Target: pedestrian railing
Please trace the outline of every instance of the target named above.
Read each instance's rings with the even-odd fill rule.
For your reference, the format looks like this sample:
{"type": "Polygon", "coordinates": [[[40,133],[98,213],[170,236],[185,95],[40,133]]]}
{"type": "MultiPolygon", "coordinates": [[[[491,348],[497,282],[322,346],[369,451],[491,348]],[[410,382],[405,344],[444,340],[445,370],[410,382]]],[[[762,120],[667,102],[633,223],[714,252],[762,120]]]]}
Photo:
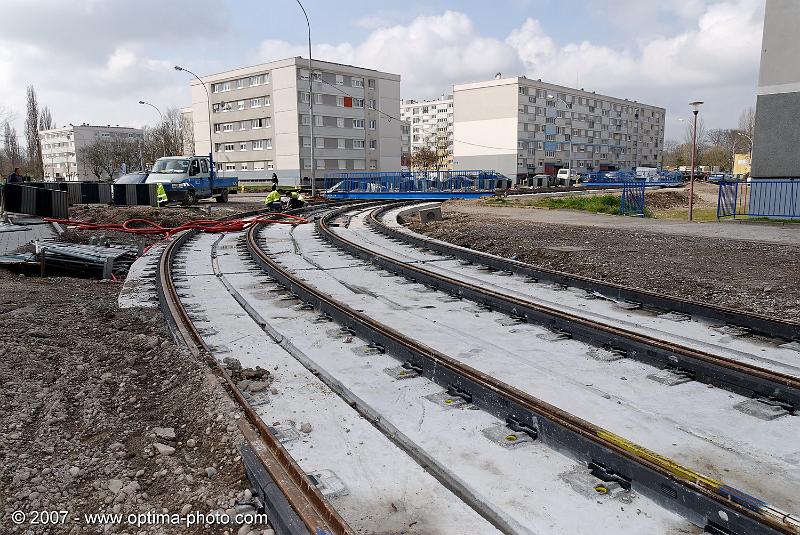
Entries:
{"type": "Polygon", "coordinates": [[[736,219],[747,218],[765,218],[788,219],[800,218],[800,179],[773,180],[769,179],[754,179],[746,182],[725,181],[719,183],[717,215],[718,219],[729,217],[736,219]]]}
{"type": "Polygon", "coordinates": [[[426,192],[464,192],[493,191],[498,188],[507,187],[507,180],[499,175],[494,171],[472,170],[441,170],[437,171],[358,172],[345,172],[329,173],[325,175],[324,189],[330,193],[403,193],[426,192]]]}
{"type": "Polygon", "coordinates": [[[645,213],[645,188],[647,183],[644,181],[628,181],[623,184],[622,194],[620,200],[620,211],[622,215],[626,215],[644,217],[645,213]]]}

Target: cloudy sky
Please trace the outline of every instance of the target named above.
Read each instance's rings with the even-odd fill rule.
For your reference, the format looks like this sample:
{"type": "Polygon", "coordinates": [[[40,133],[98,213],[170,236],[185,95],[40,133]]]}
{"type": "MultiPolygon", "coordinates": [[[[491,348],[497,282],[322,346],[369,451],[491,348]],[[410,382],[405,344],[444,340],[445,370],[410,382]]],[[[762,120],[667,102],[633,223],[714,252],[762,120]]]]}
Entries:
{"type": "MultiPolygon", "coordinates": [[[[740,111],[754,104],[761,42],[764,0],[441,0],[391,2],[386,0],[303,0],[311,21],[315,57],[398,73],[402,76],[402,98],[430,98],[449,91],[453,84],[491,78],[494,74],[521,75],[666,107],[668,111],[667,138],[681,138],[683,129],[677,118],[689,116],[687,102],[697,99],[707,101],[703,111],[707,128],[736,126],[740,111]]],[[[142,98],[163,108],[189,105],[188,76],[172,69],[178,63],[202,75],[306,53],[306,24],[294,0],[2,0],[5,24],[0,37],[0,105],[15,111],[17,127],[21,130],[25,101],[25,85],[34,84],[42,102],[50,107],[57,125],[82,122],[139,126],[156,121],[155,111],[138,103],[142,98]]]]}

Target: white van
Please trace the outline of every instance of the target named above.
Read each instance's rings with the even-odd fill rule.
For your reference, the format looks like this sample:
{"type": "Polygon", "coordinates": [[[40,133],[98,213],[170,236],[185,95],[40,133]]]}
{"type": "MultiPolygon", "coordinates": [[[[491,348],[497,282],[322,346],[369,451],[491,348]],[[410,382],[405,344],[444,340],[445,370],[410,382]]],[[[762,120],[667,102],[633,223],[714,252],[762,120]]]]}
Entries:
{"type": "Polygon", "coordinates": [[[579,177],[579,171],[567,168],[560,168],[557,174],[558,184],[568,186],[574,185],[578,181],[579,177]]]}

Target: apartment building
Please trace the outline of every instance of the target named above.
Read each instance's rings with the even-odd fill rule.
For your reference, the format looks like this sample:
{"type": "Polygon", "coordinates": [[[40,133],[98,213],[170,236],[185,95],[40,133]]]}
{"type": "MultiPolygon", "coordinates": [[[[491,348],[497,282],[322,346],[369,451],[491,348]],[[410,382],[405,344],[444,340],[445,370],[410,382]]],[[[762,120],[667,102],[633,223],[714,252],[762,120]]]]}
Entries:
{"type": "Polygon", "coordinates": [[[402,137],[402,150],[404,157],[408,158],[415,150],[425,147],[439,153],[442,169],[451,169],[453,152],[453,95],[442,95],[439,99],[418,101],[414,100],[404,100],[401,104],[401,118],[403,122],[402,137]]]}
{"type": "Polygon", "coordinates": [[[211,133],[209,134],[209,104],[203,86],[195,79],[191,85],[195,153],[208,154],[211,140],[218,171],[246,178],[260,178],[276,173],[282,178],[314,177],[320,180],[326,173],[350,170],[396,170],[400,168],[401,146],[401,125],[396,119],[400,113],[400,76],[364,68],[322,61],[313,61],[311,74],[306,59],[295,57],[202,77],[210,96],[211,133]],[[311,161],[311,124],[313,120],[314,166],[311,161]],[[313,118],[309,112],[313,94],[313,118]],[[309,76],[314,82],[309,93],[309,76]]]}
{"type": "MultiPolygon", "coordinates": [[[[133,142],[137,142],[142,139],[143,133],[142,129],[114,126],[97,126],[86,124],[76,126],[70,125],[65,127],[39,131],[42,152],[44,173],[45,180],[90,181],[97,181],[98,177],[94,173],[83,153],[83,149],[100,141],[108,141],[123,140],[133,142]]],[[[102,179],[109,178],[104,171],[102,179]]]]}
{"type": "Polygon", "coordinates": [[[522,77],[498,78],[493,80],[454,86],[454,169],[493,169],[511,178],[541,173],[555,174],[558,169],[570,167],[579,171],[633,169],[639,166],[661,167],[663,153],[665,109],[625,99],[611,97],[522,77]]]}

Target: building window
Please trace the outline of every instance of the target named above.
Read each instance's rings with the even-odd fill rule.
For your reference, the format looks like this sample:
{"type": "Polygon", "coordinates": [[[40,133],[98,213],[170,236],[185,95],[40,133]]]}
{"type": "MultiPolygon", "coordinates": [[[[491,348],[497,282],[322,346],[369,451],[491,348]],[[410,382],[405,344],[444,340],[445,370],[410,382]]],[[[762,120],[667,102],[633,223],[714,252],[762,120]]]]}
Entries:
{"type": "Polygon", "coordinates": [[[301,118],[301,124],[305,126],[309,126],[311,123],[310,116],[308,115],[302,115],[301,118]]]}
{"type": "Polygon", "coordinates": [[[354,160],[354,169],[358,170],[362,170],[365,168],[365,164],[364,160],[354,160]]]}
{"type": "Polygon", "coordinates": [[[266,148],[268,149],[272,149],[272,139],[270,138],[265,140],[264,140],[266,148]]]}
{"type": "Polygon", "coordinates": [[[229,144],[224,144],[224,150],[225,152],[234,151],[235,149],[235,145],[232,143],[227,143],[229,144]]]}
{"type": "Polygon", "coordinates": [[[356,98],[354,98],[353,101],[353,107],[356,108],[363,108],[364,106],[364,99],[356,98]]]}
{"type": "Polygon", "coordinates": [[[219,133],[221,130],[221,124],[217,123],[215,124],[214,125],[214,131],[215,133],[219,133]]]}
{"type": "Polygon", "coordinates": [[[241,163],[240,166],[240,170],[245,171],[249,170],[248,169],[248,163],[241,163]]]}
{"type": "Polygon", "coordinates": [[[377,141],[375,140],[370,140],[369,143],[369,149],[371,150],[375,150],[377,147],[377,141]]]}
{"type": "Polygon", "coordinates": [[[236,88],[238,89],[242,89],[244,86],[245,79],[237,79],[236,82],[236,88]]]}
{"type": "Polygon", "coordinates": [[[316,148],[324,149],[325,147],[325,139],[323,138],[316,138],[316,148]]]}
{"type": "Polygon", "coordinates": [[[254,162],[254,165],[253,170],[257,171],[264,170],[265,166],[264,162],[254,162]]]}
{"type": "Polygon", "coordinates": [[[240,151],[246,151],[247,149],[247,143],[245,142],[241,142],[240,145],[240,151]]]}
{"type": "Polygon", "coordinates": [[[336,105],[339,107],[343,107],[344,105],[344,97],[342,96],[337,96],[336,99],[336,105]]]}
{"type": "Polygon", "coordinates": [[[347,169],[346,160],[340,160],[342,159],[338,160],[338,167],[340,170],[344,170],[347,169]]]}
{"type": "Polygon", "coordinates": [[[242,100],[238,101],[237,102],[237,110],[244,110],[245,108],[245,102],[242,100]]]}
{"type": "Polygon", "coordinates": [[[376,102],[375,99],[369,99],[368,102],[369,108],[374,110],[376,106],[376,102]]]}
{"type": "Polygon", "coordinates": [[[322,105],[323,103],[323,95],[319,93],[317,93],[313,96],[315,97],[314,101],[316,105],[322,105]]]}
{"type": "Polygon", "coordinates": [[[353,128],[359,129],[363,129],[364,127],[365,121],[362,119],[354,119],[352,120],[353,128]]]}
{"type": "Polygon", "coordinates": [[[338,117],[337,120],[337,127],[342,128],[344,128],[344,118],[340,117],[338,117]]]}
{"type": "Polygon", "coordinates": [[[323,117],[324,116],[318,115],[316,116],[315,117],[315,126],[320,127],[324,126],[323,117]]]}
{"type": "Polygon", "coordinates": [[[352,86],[355,87],[364,87],[364,80],[361,78],[353,78],[352,81],[352,86]]]}
{"type": "Polygon", "coordinates": [[[369,129],[374,130],[376,129],[377,120],[370,120],[369,123],[369,129]]]}
{"type": "Polygon", "coordinates": [[[341,139],[341,138],[337,140],[337,143],[338,149],[345,149],[345,139],[341,139]]]}
{"type": "Polygon", "coordinates": [[[307,92],[300,92],[300,101],[303,103],[309,103],[310,101],[309,93],[307,92]]]}
{"type": "Polygon", "coordinates": [[[375,160],[370,160],[370,167],[369,165],[370,170],[376,170],[377,168],[377,161],[375,160]]]}
{"type": "Polygon", "coordinates": [[[365,147],[365,141],[356,139],[354,140],[353,141],[353,148],[356,149],[364,149],[365,147]]]}
{"type": "Polygon", "coordinates": [[[310,159],[304,159],[303,162],[303,168],[306,169],[311,169],[311,166],[310,159]]]}
{"type": "Polygon", "coordinates": [[[546,151],[545,154],[546,157],[555,157],[555,152],[553,151],[546,151]]]}
{"type": "Polygon", "coordinates": [[[229,132],[233,131],[233,123],[226,123],[222,125],[222,128],[223,132],[229,132]]]}
{"type": "MultiPolygon", "coordinates": [[[[307,70],[301,69],[299,75],[301,80],[308,80],[309,78],[309,71],[307,70]]],[[[309,167],[306,168],[310,168],[310,165],[309,167]]]]}
{"type": "Polygon", "coordinates": [[[264,119],[260,118],[256,119],[252,119],[251,121],[251,125],[253,129],[258,129],[263,128],[264,124],[264,119]]]}
{"type": "Polygon", "coordinates": [[[320,160],[318,159],[316,163],[316,167],[319,169],[325,169],[325,160],[320,160]]]}
{"type": "Polygon", "coordinates": [[[257,108],[262,106],[262,99],[260,98],[253,98],[250,103],[250,107],[253,108],[257,108]]]}
{"type": "Polygon", "coordinates": [[[252,150],[262,150],[264,149],[264,145],[263,140],[255,140],[253,141],[252,142],[252,150]]]}
{"type": "Polygon", "coordinates": [[[225,166],[225,170],[228,171],[235,171],[236,166],[235,165],[234,163],[226,163],[225,166]]]}
{"type": "Polygon", "coordinates": [[[311,147],[311,138],[309,137],[303,137],[303,147],[311,147]]]}
{"type": "Polygon", "coordinates": [[[267,163],[267,169],[270,170],[274,170],[274,162],[270,160],[269,160],[265,163],[267,163]]]}
{"type": "Polygon", "coordinates": [[[368,79],[368,88],[370,89],[374,89],[375,87],[375,80],[373,79],[368,79]]]}
{"type": "Polygon", "coordinates": [[[342,75],[338,75],[337,73],[336,78],[336,85],[344,85],[344,76],[342,75]]]}

